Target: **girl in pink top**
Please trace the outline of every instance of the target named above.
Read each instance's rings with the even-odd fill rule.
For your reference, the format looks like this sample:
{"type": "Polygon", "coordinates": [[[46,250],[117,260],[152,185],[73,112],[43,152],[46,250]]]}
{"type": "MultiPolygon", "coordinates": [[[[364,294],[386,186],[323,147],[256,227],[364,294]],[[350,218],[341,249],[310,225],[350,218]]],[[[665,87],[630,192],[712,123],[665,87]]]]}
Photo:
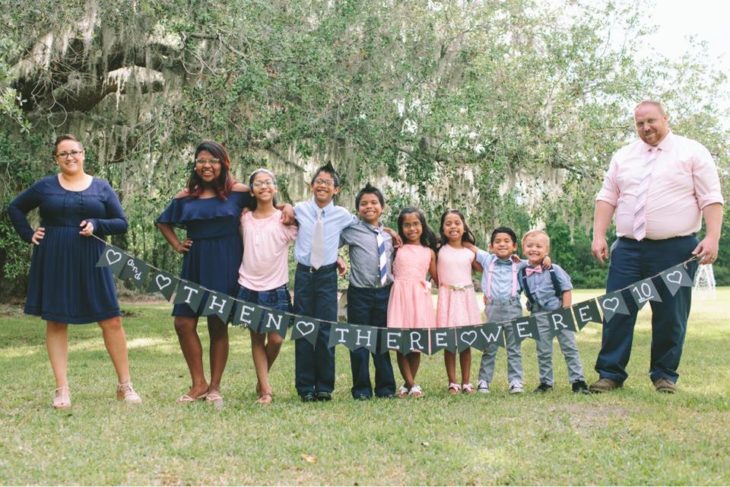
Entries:
{"type": "MultiPolygon", "coordinates": [[[[415,208],[404,208],[398,217],[398,231],[404,245],[396,250],[393,266],[394,281],[391,290],[387,314],[387,326],[394,328],[431,328],[435,326],[435,319],[431,294],[431,287],[425,277],[429,273],[434,284],[438,282],[435,251],[436,237],[427,224],[423,212],[415,208]]],[[[414,352],[405,355],[397,351],[397,362],[405,383],[398,391],[398,397],[423,397],[422,388],[414,382],[420,363],[420,353],[414,352]]]]}
{"type": "MultiPolygon", "coordinates": [[[[291,302],[288,287],[288,261],[289,245],[297,236],[297,227],[293,225],[284,225],[281,221],[281,211],[276,208],[275,196],[277,192],[276,179],[273,173],[265,169],[257,169],[250,177],[249,184],[253,197],[250,211],[242,213],[241,224],[244,246],[242,263],[239,270],[239,288],[238,299],[282,311],[291,311],[291,302]]],[[[272,389],[268,379],[268,372],[278,355],[284,338],[278,332],[260,333],[255,329],[260,323],[255,323],[251,331],[252,355],[258,381],[256,388],[259,404],[268,404],[272,402],[272,389]]]]}
{"type": "MultiPolygon", "coordinates": [[[[437,268],[440,281],[438,296],[436,327],[456,327],[480,324],[480,314],[472,281],[472,267],[475,260],[475,252],[464,247],[465,243],[475,245],[475,237],[468,227],[461,212],[452,209],[445,212],[441,217],[440,234],[440,244],[437,268]]],[[[473,393],[475,389],[470,382],[471,348],[466,349],[458,354],[461,368],[461,385],[456,382],[456,364],[455,353],[444,349],[444,359],[449,383],[448,388],[449,393],[456,394],[460,392],[473,393]]]]}

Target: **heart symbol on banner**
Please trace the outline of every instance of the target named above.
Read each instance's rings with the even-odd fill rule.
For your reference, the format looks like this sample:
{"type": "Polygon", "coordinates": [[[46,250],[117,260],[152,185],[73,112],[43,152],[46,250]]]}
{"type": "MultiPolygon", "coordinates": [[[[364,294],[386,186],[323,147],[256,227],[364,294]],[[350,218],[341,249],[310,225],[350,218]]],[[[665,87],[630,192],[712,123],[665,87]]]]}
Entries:
{"type": "Polygon", "coordinates": [[[475,341],[477,338],[477,332],[473,330],[469,331],[461,332],[460,337],[461,341],[471,346],[475,341]]]}
{"type": "Polygon", "coordinates": [[[118,262],[122,259],[122,254],[119,252],[115,251],[112,249],[108,249],[105,253],[105,254],[106,259],[110,266],[118,262]],[[110,256],[114,256],[113,260],[110,256]]]}
{"type": "Polygon", "coordinates": [[[605,309],[615,312],[619,305],[619,299],[614,297],[615,298],[610,298],[603,300],[602,305],[605,309]]]}
{"type": "Polygon", "coordinates": [[[309,322],[299,321],[296,325],[296,329],[300,332],[302,336],[305,336],[313,332],[315,328],[315,326],[313,322],[309,322]],[[309,331],[304,331],[305,329],[309,331]]]}
{"type": "Polygon", "coordinates": [[[674,271],[666,275],[666,280],[671,283],[675,284],[680,285],[682,281],[682,273],[679,271],[674,271]]]}
{"type": "Polygon", "coordinates": [[[172,281],[171,278],[161,275],[157,275],[155,279],[158,289],[161,290],[165,288],[170,285],[172,281]]]}

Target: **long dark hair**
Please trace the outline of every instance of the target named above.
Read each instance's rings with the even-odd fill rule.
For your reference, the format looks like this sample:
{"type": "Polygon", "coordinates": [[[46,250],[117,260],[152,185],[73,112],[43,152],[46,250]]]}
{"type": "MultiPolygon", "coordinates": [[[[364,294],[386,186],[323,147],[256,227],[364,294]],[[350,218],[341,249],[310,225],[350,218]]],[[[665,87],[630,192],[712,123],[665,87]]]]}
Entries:
{"type": "Polygon", "coordinates": [[[443,227],[445,219],[449,214],[454,214],[458,215],[462,223],[464,228],[464,232],[461,239],[462,243],[466,242],[475,245],[476,241],[475,237],[473,233],[469,228],[462,213],[458,210],[454,209],[448,209],[442,214],[440,222],[439,231],[440,238],[439,243],[439,248],[440,248],[448,243],[448,239],[444,232],[443,227]]]}
{"type": "MultiPolygon", "coordinates": [[[[204,141],[198,145],[195,151],[195,159],[203,151],[209,152],[212,156],[220,161],[221,165],[221,169],[219,177],[213,181],[211,185],[218,198],[225,200],[230,194],[235,182],[230,172],[230,160],[226,150],[221,144],[213,141],[204,141]]],[[[187,185],[188,195],[194,198],[198,198],[202,193],[205,187],[203,180],[198,176],[194,164],[187,185]]]]}
{"type": "Polygon", "coordinates": [[[429,227],[424,214],[422,210],[414,207],[406,207],[401,210],[397,222],[399,234],[404,243],[408,241],[403,231],[403,222],[406,215],[415,213],[417,215],[422,227],[422,233],[420,239],[421,245],[428,247],[435,251],[437,250],[437,239],[435,234],[429,227]]]}

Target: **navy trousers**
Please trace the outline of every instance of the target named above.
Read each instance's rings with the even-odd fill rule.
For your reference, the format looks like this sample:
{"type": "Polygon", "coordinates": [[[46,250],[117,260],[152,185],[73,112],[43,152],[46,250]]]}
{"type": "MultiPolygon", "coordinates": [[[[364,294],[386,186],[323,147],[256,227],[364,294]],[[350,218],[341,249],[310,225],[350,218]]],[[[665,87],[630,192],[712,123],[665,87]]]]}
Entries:
{"type": "MultiPolygon", "coordinates": [[[[312,346],[306,339],[295,340],[295,386],[300,396],[310,393],[333,393],[335,382],[335,353],[334,348],[328,348],[328,344],[331,325],[321,324],[317,335],[316,346],[312,346]]],[[[336,323],[337,317],[337,277],[335,265],[331,265],[322,270],[311,272],[302,270],[298,267],[295,276],[294,313],[336,323]]]]}
{"type": "MultiPolygon", "coordinates": [[[[614,291],[651,276],[688,259],[699,241],[693,235],[660,240],[646,240],[638,241],[626,238],[619,238],[612,247],[606,292],[614,291]]],[[[651,354],[649,374],[653,383],[662,377],[676,383],[678,377],[677,370],[680,362],[691,304],[691,287],[681,287],[675,296],[671,294],[660,277],[652,279],[661,299],[661,303],[650,301],[652,312],[652,329],[651,354]]],[[[634,329],[638,308],[629,291],[625,290],[622,294],[630,312],[629,316],[617,314],[608,322],[603,322],[602,345],[595,368],[601,378],[606,378],[622,383],[628,378],[626,367],[630,358],[634,329]]],[[[699,265],[695,260],[688,265],[688,274],[693,278],[699,265]]]]}
{"type": "MultiPolygon", "coordinates": [[[[387,323],[387,311],[391,286],[380,288],[360,288],[350,285],[347,292],[347,314],[349,323],[385,328],[387,323]]],[[[370,352],[365,348],[360,348],[350,352],[353,385],[351,391],[354,398],[363,397],[372,397],[373,390],[370,378],[369,364],[370,352]]],[[[375,369],[375,395],[379,397],[388,397],[395,394],[395,381],[389,353],[386,349],[385,353],[373,353],[372,356],[375,369]]]]}

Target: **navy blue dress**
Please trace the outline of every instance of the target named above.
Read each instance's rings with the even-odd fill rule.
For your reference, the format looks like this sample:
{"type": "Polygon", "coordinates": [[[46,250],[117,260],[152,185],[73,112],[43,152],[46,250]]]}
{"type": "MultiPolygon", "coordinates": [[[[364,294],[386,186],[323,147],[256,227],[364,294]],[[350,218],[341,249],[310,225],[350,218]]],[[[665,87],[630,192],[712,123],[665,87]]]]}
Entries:
{"type": "Polygon", "coordinates": [[[79,235],[81,221],[86,220],[92,222],[96,236],[126,233],[128,224],[119,200],[107,181],[93,178],[91,185],[83,191],[68,191],[61,186],[57,175],[43,177],[15,198],[8,207],[9,216],[17,232],[25,242],[30,242],[34,231],[29,224],[25,214],[38,207],[40,212],[41,226],[45,228],[45,235],[40,244],[33,249],[25,309],[25,313],[40,316],[45,320],[74,324],[90,323],[118,316],[120,312],[113,277],[109,268],[97,268],[96,264],[105,247],[104,243],[94,238],[79,235]]]}
{"type": "MultiPolygon", "coordinates": [[[[155,222],[173,225],[185,229],[187,233],[187,237],[193,241],[191,248],[184,256],[181,278],[233,297],[237,295],[238,272],[243,253],[243,246],[240,231],[240,214],[250,201],[250,193],[233,191],[225,201],[217,197],[203,199],[187,197],[174,199],[155,222]]],[[[200,311],[192,309],[189,305],[182,303],[174,306],[172,316],[200,317],[200,311]]],[[[201,300],[201,308],[206,304],[207,292],[201,300]]]]}

